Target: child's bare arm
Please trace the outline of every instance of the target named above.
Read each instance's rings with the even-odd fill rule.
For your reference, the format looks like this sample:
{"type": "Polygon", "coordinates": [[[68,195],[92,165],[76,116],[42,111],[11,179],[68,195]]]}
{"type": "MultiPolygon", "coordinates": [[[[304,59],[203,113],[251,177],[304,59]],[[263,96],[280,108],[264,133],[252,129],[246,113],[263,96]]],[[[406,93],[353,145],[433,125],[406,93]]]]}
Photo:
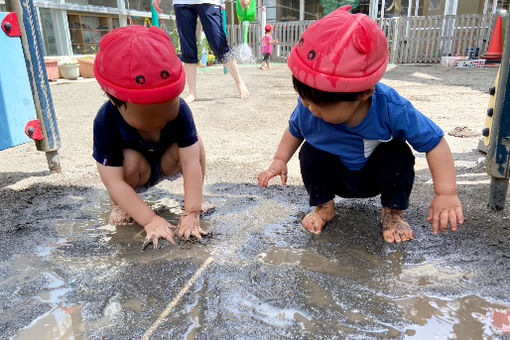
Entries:
{"type": "Polygon", "coordinates": [[[187,237],[194,236],[201,240],[201,235],[207,234],[200,228],[199,222],[200,210],[201,212],[202,195],[203,177],[202,168],[200,162],[200,146],[199,142],[197,142],[191,146],[184,148],[179,148],[179,156],[182,168],[184,184],[184,208],[179,225],[179,235],[187,237]]]}
{"type": "Polygon", "coordinates": [[[293,136],[287,127],[281,139],[281,140],[269,169],[262,172],[258,175],[258,182],[259,186],[263,187],[268,185],[269,180],[275,176],[280,175],[282,185],[286,185],[287,179],[287,163],[291,158],[303,141],[303,139],[299,139],[293,136]]]}
{"type": "Polygon", "coordinates": [[[147,233],[145,244],[151,241],[156,249],[159,237],[163,237],[172,243],[174,243],[172,230],[173,226],[164,219],[156,215],[142,200],[131,186],[124,181],[123,167],[102,166],[104,165],[97,163],[98,172],[112,200],[120,206],[124,210],[137,222],[144,227],[147,233]]]}
{"type": "Polygon", "coordinates": [[[436,235],[439,230],[446,231],[449,222],[452,230],[457,230],[457,223],[463,224],[463,214],[460,201],[457,196],[456,173],[453,158],[446,140],[443,137],[439,144],[433,149],[426,154],[427,159],[432,176],[434,185],[434,189],[435,195],[431,204],[427,220],[432,222],[433,231],[436,235]]]}

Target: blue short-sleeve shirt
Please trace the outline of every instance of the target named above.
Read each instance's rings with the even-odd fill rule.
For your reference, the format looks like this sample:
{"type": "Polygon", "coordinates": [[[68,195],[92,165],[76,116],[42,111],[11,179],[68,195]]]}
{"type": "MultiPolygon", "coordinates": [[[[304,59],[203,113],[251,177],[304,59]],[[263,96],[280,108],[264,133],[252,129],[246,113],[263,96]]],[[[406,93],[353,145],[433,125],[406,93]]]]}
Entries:
{"type": "Polygon", "coordinates": [[[417,152],[427,152],[433,149],[440,141],[444,135],[442,130],[430,119],[415,109],[409,101],[398,94],[396,90],[379,82],[375,87],[370,108],[367,114],[360,124],[349,128],[345,123],[335,124],[329,123],[313,115],[310,110],[303,105],[300,99],[289,120],[289,131],[296,138],[305,139],[313,146],[321,150],[337,155],[344,165],[351,170],[360,170],[366,163],[370,155],[379,143],[389,141],[393,139],[406,140],[417,152]]]}
{"type": "Polygon", "coordinates": [[[160,141],[157,143],[152,143],[141,138],[136,129],[131,126],[125,121],[117,108],[108,100],[99,110],[94,120],[93,131],[93,158],[98,162],[104,165],[111,166],[122,166],[123,162],[123,150],[129,148],[140,152],[148,159],[160,159],[169,146],[174,143],[177,143],[178,147],[183,148],[193,145],[198,140],[197,133],[191,110],[184,100],[180,99],[179,111],[176,119],[166,124],[161,133],[160,141]]]}

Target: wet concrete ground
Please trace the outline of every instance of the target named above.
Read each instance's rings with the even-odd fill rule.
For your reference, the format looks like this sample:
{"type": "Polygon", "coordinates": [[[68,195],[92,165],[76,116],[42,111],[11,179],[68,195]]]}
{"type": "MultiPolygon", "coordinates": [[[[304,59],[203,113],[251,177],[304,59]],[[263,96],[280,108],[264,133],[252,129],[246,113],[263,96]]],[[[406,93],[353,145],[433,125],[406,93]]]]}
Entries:
{"type": "MultiPolygon", "coordinates": [[[[203,227],[212,233],[201,244],[180,240],[175,247],[165,242],[160,249],[141,249],[144,232],[140,226],[108,226],[109,201],[90,156],[90,124],[98,104],[104,100],[93,81],[51,85],[63,140],[61,155],[65,175],[48,174],[42,157],[31,144],[0,152],[0,158],[10,161],[0,166],[0,212],[4,217],[0,247],[0,337],[19,339],[132,339],[144,337],[158,339],[362,339],[384,338],[443,339],[510,339],[510,202],[503,212],[491,212],[486,209],[488,187],[483,165],[475,146],[463,150],[453,139],[451,145],[458,168],[459,195],[464,203],[466,222],[459,232],[434,236],[425,218],[433,191],[428,170],[418,167],[424,160],[418,154],[416,180],[407,217],[415,232],[415,240],[401,244],[386,244],[381,236],[379,199],[336,199],[336,216],[321,235],[311,235],[299,225],[309,206],[294,158],[288,173],[292,175],[286,188],[275,184],[261,190],[256,184],[254,176],[268,164],[295,99],[285,66],[274,65],[271,93],[253,85],[252,96],[246,103],[235,98],[229,83],[215,69],[199,71],[199,80],[212,86],[222,80],[228,87],[215,98],[209,96],[191,106],[209,158],[205,195],[216,208],[213,214],[202,218],[203,227]],[[261,108],[266,104],[271,107],[270,116],[261,108]]],[[[176,224],[183,203],[182,182],[162,183],[142,196],[153,209],[176,224]]],[[[241,69],[249,85],[268,80],[258,70],[246,67],[241,69]]],[[[416,66],[419,71],[438,77],[445,70],[416,66]]],[[[397,79],[417,71],[406,67],[391,74],[397,79]]],[[[471,85],[473,91],[482,91],[483,83],[471,85]]],[[[481,103],[470,103],[486,108],[486,96],[481,103]]],[[[475,145],[477,137],[465,141],[475,145]]],[[[461,85],[453,84],[454,93],[461,85]]]]}

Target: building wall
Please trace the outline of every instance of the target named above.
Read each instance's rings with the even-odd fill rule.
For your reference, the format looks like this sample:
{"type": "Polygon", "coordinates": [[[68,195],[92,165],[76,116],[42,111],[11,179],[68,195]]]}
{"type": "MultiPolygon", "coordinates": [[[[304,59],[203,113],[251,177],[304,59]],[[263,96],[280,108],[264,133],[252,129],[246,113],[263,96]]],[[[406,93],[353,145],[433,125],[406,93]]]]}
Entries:
{"type": "Polygon", "coordinates": [[[471,0],[462,0],[464,1],[459,1],[457,12],[457,14],[461,15],[464,14],[482,14],[483,12],[484,0],[477,0],[479,1],[471,0]]]}
{"type": "MultiPolygon", "coordinates": [[[[458,2],[457,15],[466,14],[479,14],[483,13],[483,8],[485,0],[459,0],[458,2]]],[[[423,15],[427,16],[434,15],[443,15],[445,8],[446,0],[424,0],[423,15]]]]}

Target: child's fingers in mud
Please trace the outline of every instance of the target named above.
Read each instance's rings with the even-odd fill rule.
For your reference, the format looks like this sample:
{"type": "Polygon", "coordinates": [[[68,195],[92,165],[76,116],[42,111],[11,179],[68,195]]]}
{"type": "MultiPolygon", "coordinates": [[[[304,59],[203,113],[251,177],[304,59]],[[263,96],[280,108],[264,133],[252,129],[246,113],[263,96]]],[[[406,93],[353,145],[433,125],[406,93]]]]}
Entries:
{"type": "Polygon", "coordinates": [[[259,186],[264,187],[268,185],[270,180],[271,179],[276,176],[280,174],[280,172],[269,169],[259,174],[258,178],[259,186]]]}
{"type": "Polygon", "coordinates": [[[268,184],[264,184],[268,181],[267,177],[267,173],[270,171],[268,170],[266,170],[262,172],[257,176],[258,184],[261,188],[262,187],[266,186],[268,184]]]}
{"type": "Polygon", "coordinates": [[[287,173],[281,173],[281,183],[284,187],[286,185],[287,181],[287,173]]]}
{"type": "Polygon", "coordinates": [[[156,249],[158,244],[158,238],[156,235],[152,235],[152,236],[147,235],[144,242],[142,246],[142,250],[146,250],[145,249],[151,242],[153,245],[154,249],[156,249]]]}

